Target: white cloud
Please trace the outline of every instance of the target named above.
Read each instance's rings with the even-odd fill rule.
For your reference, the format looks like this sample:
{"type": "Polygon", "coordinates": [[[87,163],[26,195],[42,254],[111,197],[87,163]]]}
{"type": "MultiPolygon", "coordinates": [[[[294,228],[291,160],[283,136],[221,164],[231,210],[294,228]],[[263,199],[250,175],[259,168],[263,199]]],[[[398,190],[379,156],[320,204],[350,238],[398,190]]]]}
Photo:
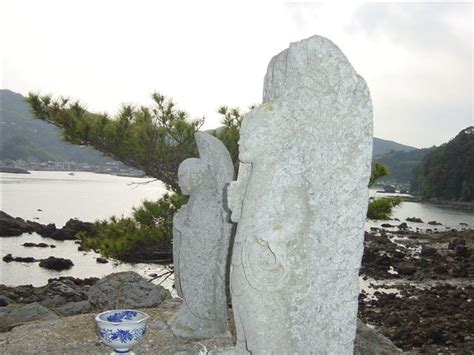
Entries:
{"type": "Polygon", "coordinates": [[[32,89],[79,98],[92,110],[114,112],[122,102],[145,104],[152,91],[157,90],[171,97],[192,116],[207,116],[209,127],[218,125],[217,107],[224,104],[245,107],[260,100],[266,66],[271,57],[288,46],[289,42],[317,34],[326,36],[340,46],[358,72],[367,79],[374,101],[376,135],[416,146],[428,146],[446,141],[472,121],[472,4],[369,4],[361,6],[348,3],[300,4],[211,2],[99,1],[4,0],[2,26],[4,53],[2,63],[3,80],[2,86],[25,94],[32,89]]]}

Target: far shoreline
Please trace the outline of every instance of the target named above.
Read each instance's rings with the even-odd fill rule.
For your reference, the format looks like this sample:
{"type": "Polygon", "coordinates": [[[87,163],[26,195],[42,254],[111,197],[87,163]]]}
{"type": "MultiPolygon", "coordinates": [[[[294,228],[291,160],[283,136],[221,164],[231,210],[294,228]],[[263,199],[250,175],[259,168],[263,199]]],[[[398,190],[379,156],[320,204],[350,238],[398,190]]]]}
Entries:
{"type": "Polygon", "coordinates": [[[0,167],[0,173],[23,174],[31,174],[31,172],[63,172],[71,174],[83,172],[93,173],[105,175],[109,175],[122,177],[141,178],[151,178],[143,173],[139,174],[130,173],[124,172],[116,172],[100,171],[89,169],[91,170],[59,170],[37,169],[30,169],[28,170],[20,168],[0,167]]]}

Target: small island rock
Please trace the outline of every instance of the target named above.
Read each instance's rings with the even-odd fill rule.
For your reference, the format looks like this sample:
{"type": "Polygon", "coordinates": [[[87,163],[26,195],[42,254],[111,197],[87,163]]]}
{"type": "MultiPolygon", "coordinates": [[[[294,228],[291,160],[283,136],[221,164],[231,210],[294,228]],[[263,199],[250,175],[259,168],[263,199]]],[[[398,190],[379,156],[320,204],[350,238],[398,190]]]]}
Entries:
{"type": "Polygon", "coordinates": [[[58,271],[69,269],[74,266],[73,262],[70,259],[58,258],[51,256],[49,258],[45,259],[42,260],[39,265],[41,267],[58,271]]]}

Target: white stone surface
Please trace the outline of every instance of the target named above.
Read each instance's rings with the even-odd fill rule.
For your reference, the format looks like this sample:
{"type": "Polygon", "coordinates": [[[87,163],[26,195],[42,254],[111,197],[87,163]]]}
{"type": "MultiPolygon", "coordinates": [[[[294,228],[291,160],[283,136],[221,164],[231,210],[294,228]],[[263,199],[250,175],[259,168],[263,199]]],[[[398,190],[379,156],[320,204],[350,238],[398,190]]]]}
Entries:
{"type": "Polygon", "coordinates": [[[231,158],[225,146],[216,138],[200,131],[195,136],[201,159],[193,158],[185,160],[179,167],[178,176],[182,193],[190,196],[188,203],[177,212],[173,221],[173,251],[176,288],[179,296],[183,298],[183,304],[170,322],[171,329],[175,335],[182,338],[201,339],[226,334],[227,330],[227,302],[225,288],[225,276],[231,230],[231,224],[229,220],[229,213],[225,208],[224,198],[226,185],[234,178],[234,170],[231,158]]]}
{"type": "Polygon", "coordinates": [[[366,83],[355,71],[340,49],[326,38],[315,36],[291,45],[271,60],[265,77],[263,103],[247,114],[242,123],[239,156],[242,163],[238,180],[229,186],[229,205],[232,210],[232,219],[238,223],[232,258],[231,291],[237,334],[236,354],[352,354],[356,328],[356,318],[359,288],[358,275],[363,249],[363,230],[367,207],[372,148],[372,104],[366,83]]]}

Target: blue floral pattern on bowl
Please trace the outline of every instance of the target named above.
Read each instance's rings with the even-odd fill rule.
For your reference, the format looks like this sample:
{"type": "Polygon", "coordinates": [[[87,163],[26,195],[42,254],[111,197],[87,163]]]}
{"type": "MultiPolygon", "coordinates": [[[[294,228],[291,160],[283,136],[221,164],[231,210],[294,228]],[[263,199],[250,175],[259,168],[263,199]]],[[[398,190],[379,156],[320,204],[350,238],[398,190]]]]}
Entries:
{"type": "Polygon", "coordinates": [[[111,310],[100,313],[95,318],[98,328],[98,334],[102,342],[106,345],[114,348],[116,353],[124,354],[129,353],[130,349],[141,341],[146,331],[146,327],[149,316],[145,313],[141,311],[128,309],[119,309],[115,310],[111,310]]]}
{"type": "Polygon", "coordinates": [[[139,342],[147,330],[143,327],[129,330],[119,329],[115,330],[109,329],[99,329],[100,337],[109,342],[115,341],[119,341],[125,344],[134,341],[139,342]]]}
{"type": "Polygon", "coordinates": [[[121,322],[124,320],[132,320],[137,316],[137,312],[135,311],[121,311],[123,312],[119,312],[113,313],[110,315],[106,317],[107,321],[112,322],[121,322]]]}

